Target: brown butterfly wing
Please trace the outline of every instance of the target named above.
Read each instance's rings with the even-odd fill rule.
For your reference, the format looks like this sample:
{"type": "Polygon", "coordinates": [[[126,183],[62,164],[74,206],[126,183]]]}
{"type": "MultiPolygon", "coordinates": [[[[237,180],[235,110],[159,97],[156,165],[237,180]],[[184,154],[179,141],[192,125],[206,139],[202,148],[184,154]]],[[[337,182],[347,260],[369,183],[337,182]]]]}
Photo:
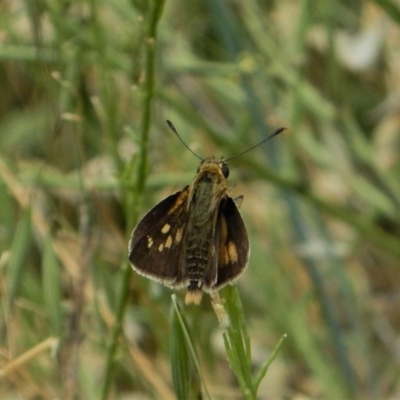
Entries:
{"type": "Polygon", "coordinates": [[[168,197],[159,203],[145,215],[133,231],[129,245],[129,260],[133,268],[140,274],[174,288],[179,288],[187,285],[188,281],[187,276],[186,265],[182,257],[185,253],[184,246],[185,246],[184,239],[187,221],[187,210],[188,186],[181,191],[176,193],[168,197]]]}
{"type": "Polygon", "coordinates": [[[227,197],[225,202],[220,207],[216,233],[219,238],[217,241],[219,248],[219,258],[217,280],[211,289],[215,290],[235,281],[245,270],[248,264],[250,251],[250,246],[247,231],[245,225],[238,209],[234,201],[231,197],[227,197]]]}

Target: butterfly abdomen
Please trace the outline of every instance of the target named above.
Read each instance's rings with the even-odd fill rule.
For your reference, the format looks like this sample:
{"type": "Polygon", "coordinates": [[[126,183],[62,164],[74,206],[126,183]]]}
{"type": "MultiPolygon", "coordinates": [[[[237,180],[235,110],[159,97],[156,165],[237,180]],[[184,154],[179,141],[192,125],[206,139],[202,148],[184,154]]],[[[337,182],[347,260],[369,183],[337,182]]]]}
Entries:
{"type": "Polygon", "coordinates": [[[187,264],[187,272],[190,282],[191,286],[201,287],[205,269],[206,269],[209,263],[210,256],[209,251],[210,243],[204,243],[204,246],[200,247],[199,246],[188,248],[186,256],[187,264]]]}

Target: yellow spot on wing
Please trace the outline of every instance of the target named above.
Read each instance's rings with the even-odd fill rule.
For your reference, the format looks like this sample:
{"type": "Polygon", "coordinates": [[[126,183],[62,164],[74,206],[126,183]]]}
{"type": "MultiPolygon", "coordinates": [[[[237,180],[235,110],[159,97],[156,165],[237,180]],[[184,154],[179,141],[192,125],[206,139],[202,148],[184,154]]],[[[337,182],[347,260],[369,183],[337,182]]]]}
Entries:
{"type": "Polygon", "coordinates": [[[159,252],[162,252],[164,248],[164,245],[161,243],[158,248],[159,252]]]}
{"type": "Polygon", "coordinates": [[[168,233],[169,229],[170,231],[171,226],[167,223],[162,227],[161,232],[165,234],[168,233]]]}
{"type": "Polygon", "coordinates": [[[229,242],[228,247],[228,251],[230,262],[235,263],[238,261],[238,255],[236,246],[233,242],[229,242]]]}
{"type": "Polygon", "coordinates": [[[230,263],[230,259],[228,251],[228,246],[225,246],[224,251],[223,262],[224,264],[228,264],[230,263]]]}
{"type": "Polygon", "coordinates": [[[165,243],[165,248],[170,248],[172,244],[173,241],[171,235],[169,235],[165,243]]]}
{"type": "Polygon", "coordinates": [[[147,242],[148,248],[151,248],[153,244],[154,243],[152,238],[149,236],[147,236],[147,238],[148,244],[147,242]]]}
{"type": "Polygon", "coordinates": [[[180,228],[178,229],[177,230],[175,236],[175,240],[176,244],[179,244],[182,238],[183,232],[184,231],[180,228]]]}

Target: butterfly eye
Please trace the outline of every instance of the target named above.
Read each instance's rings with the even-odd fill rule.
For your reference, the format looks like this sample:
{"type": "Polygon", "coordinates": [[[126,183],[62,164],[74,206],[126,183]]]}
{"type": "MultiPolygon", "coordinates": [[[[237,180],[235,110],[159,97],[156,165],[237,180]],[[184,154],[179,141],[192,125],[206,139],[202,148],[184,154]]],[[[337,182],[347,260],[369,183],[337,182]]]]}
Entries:
{"type": "Polygon", "coordinates": [[[229,169],[227,164],[222,164],[221,166],[221,170],[224,177],[227,178],[228,178],[229,174],[229,169]]]}

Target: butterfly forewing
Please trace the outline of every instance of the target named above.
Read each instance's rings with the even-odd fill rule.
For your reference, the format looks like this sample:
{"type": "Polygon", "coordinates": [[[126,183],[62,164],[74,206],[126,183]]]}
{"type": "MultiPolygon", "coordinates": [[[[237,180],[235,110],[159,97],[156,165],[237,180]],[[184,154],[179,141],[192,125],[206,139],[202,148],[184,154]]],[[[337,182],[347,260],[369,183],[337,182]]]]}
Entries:
{"type": "Polygon", "coordinates": [[[174,288],[178,288],[186,285],[187,281],[185,273],[182,269],[182,257],[184,245],[183,237],[185,233],[187,220],[186,217],[187,209],[188,186],[181,191],[169,196],[158,204],[145,215],[133,232],[129,245],[129,260],[135,270],[143,275],[163,283],[174,288]]]}

